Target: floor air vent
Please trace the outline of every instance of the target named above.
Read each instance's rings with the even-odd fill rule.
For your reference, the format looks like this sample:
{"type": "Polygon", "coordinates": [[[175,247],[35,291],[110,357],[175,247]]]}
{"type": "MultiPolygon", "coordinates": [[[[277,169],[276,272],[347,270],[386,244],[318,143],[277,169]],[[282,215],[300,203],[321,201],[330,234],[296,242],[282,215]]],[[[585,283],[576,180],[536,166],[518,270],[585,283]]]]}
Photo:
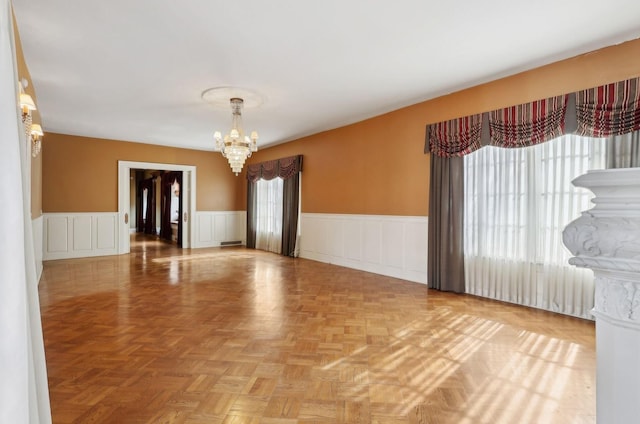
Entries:
{"type": "Polygon", "coordinates": [[[239,240],[235,241],[223,241],[219,244],[222,246],[230,246],[241,245],[242,242],[239,240]]]}

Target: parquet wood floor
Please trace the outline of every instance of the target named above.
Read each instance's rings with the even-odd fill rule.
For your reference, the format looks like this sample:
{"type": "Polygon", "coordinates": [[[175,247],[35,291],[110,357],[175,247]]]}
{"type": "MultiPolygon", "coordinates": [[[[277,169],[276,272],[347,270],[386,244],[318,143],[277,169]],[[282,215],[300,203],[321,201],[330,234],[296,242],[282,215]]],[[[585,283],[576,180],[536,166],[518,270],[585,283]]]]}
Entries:
{"type": "Polygon", "coordinates": [[[53,419],[54,423],[271,423],[275,424],[304,423],[595,423],[595,359],[594,323],[541,311],[472,297],[428,290],[424,285],[301,259],[292,259],[240,247],[190,250],[136,238],[130,255],[45,262],[40,289],[41,305],[53,419]]]}

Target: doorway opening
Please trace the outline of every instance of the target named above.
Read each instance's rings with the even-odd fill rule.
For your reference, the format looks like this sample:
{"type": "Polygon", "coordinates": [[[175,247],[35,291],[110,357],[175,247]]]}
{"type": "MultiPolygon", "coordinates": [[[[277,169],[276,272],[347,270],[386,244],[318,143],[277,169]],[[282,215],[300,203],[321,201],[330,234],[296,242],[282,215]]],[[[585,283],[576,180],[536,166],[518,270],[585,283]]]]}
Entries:
{"type": "Polygon", "coordinates": [[[118,161],[118,170],[119,254],[130,253],[130,233],[139,233],[157,236],[184,248],[192,247],[196,229],[192,224],[195,214],[196,166],[138,162],[118,161]]]}
{"type": "Polygon", "coordinates": [[[182,187],[183,171],[175,171],[140,169],[130,169],[130,234],[145,235],[152,239],[156,237],[163,241],[182,247],[182,228],[180,221],[183,214],[182,187]]]}

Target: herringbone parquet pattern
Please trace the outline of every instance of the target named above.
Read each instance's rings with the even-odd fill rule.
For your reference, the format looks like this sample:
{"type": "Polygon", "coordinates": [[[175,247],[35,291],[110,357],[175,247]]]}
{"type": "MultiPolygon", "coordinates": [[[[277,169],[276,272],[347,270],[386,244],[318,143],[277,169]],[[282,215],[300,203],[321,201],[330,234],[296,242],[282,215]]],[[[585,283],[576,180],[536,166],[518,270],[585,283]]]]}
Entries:
{"type": "Polygon", "coordinates": [[[130,255],[46,262],[40,290],[53,423],[443,423],[595,423],[595,360],[593,323],[536,310],[470,297],[437,292],[418,284],[306,260],[286,258],[264,252],[238,248],[179,250],[163,243],[137,241],[130,255]]]}

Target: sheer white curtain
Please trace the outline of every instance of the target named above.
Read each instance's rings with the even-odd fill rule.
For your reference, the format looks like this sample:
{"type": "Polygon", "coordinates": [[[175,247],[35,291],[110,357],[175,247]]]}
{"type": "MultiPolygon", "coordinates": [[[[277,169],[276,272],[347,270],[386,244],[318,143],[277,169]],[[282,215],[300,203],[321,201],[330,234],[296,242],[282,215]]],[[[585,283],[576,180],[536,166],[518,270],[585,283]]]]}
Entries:
{"type": "Polygon", "coordinates": [[[271,180],[258,180],[256,184],[256,248],[277,253],[281,253],[282,239],[283,208],[283,180],[278,177],[271,180]]]}
{"type": "Polygon", "coordinates": [[[19,117],[17,96],[18,80],[16,69],[11,7],[9,0],[0,0],[0,94],[0,177],[6,189],[3,194],[3,213],[0,222],[0,329],[0,423],[50,423],[51,419],[37,285],[36,269],[30,217],[30,184],[29,169],[30,152],[19,117]]]}
{"type": "Polygon", "coordinates": [[[591,169],[604,168],[604,140],[567,135],[536,146],[512,149],[485,147],[465,157],[465,291],[472,294],[540,308],[590,319],[589,311],[593,306],[593,276],[591,271],[568,265],[570,254],[562,243],[562,229],[583,211],[590,208],[588,191],[572,187],[571,180],[591,169]]]}

